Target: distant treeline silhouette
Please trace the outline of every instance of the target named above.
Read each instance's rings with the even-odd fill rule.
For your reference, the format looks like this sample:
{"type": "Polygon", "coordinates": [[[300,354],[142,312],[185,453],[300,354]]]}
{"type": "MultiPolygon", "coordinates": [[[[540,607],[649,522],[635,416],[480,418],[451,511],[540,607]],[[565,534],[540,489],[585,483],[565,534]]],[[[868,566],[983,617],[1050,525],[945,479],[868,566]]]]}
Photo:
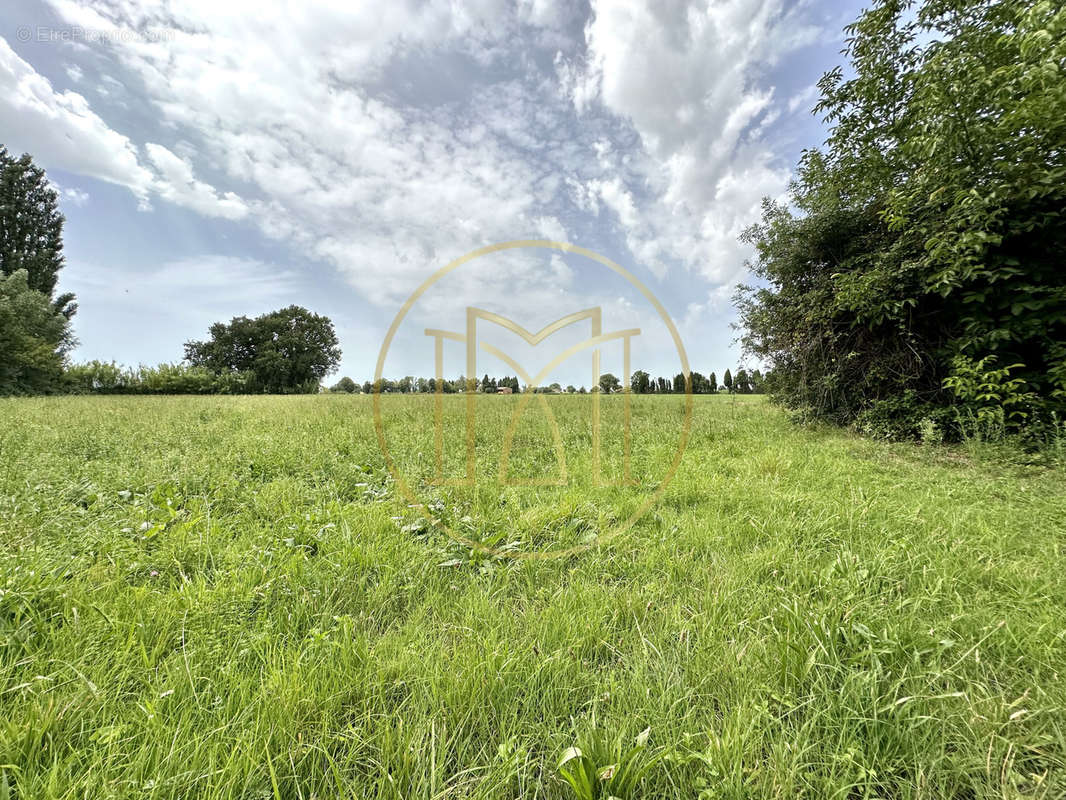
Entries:
{"type": "MultiPolygon", "coordinates": [[[[454,379],[441,379],[431,378],[408,376],[398,379],[382,378],[379,385],[369,380],[359,384],[346,375],[330,388],[330,392],[370,394],[374,392],[407,394],[434,393],[454,394],[464,392],[472,381],[474,390],[483,393],[495,393],[508,389],[514,393],[531,391],[529,386],[521,384],[516,376],[492,377],[486,374],[480,379],[471,380],[461,375],[454,379]]],[[[757,369],[749,370],[741,368],[734,373],[726,368],[720,385],[715,372],[705,376],[699,372],[691,372],[692,390],[694,394],[714,394],[720,392],[747,394],[760,394],[765,391],[766,377],[757,369]]],[[[636,394],[682,394],[687,390],[684,374],[679,373],[671,377],[651,377],[646,371],[636,370],[630,378],[630,391],[636,394]]],[[[531,389],[537,393],[585,394],[591,391],[614,394],[623,388],[619,379],[609,372],[601,376],[598,384],[590,389],[584,386],[562,385],[556,382],[531,389]]]]}

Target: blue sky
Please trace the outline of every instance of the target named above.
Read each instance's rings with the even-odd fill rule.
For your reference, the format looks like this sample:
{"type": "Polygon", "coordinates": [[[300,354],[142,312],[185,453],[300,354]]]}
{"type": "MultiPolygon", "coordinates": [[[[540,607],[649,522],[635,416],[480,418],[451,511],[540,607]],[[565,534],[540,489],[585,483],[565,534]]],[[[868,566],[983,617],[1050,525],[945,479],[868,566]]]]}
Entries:
{"type": "MultiPolygon", "coordinates": [[[[130,364],[180,360],[184,340],[203,337],[210,322],[298,303],[333,318],[345,353],[340,372],[362,380],[371,376],[384,333],[405,298],[432,272],[477,246],[515,239],[559,239],[593,249],[629,269],[657,295],[678,324],[692,368],[706,373],[739,364],[730,298],[749,254],[736,236],[757,217],[761,197],[781,197],[802,149],[819,145],[825,132],[810,112],[819,76],[841,62],[842,28],[858,14],[858,4],[755,0],[582,2],[499,2],[281,3],[205,0],[21,0],[0,5],[0,142],[42,163],[62,194],[67,260],[60,288],[79,294],[77,357],[130,364]]],[[[412,314],[389,357],[386,374],[430,374],[423,328],[457,326],[467,303],[507,314],[532,330],[578,308],[603,305],[605,329],[640,326],[645,335],[634,347],[634,365],[661,375],[678,371],[676,354],[648,305],[614,275],[576,256],[531,251],[499,255],[449,278],[412,314]]],[[[588,383],[584,367],[561,367],[558,380],[588,383]]],[[[490,359],[479,363],[479,373],[508,371],[490,359]]]]}

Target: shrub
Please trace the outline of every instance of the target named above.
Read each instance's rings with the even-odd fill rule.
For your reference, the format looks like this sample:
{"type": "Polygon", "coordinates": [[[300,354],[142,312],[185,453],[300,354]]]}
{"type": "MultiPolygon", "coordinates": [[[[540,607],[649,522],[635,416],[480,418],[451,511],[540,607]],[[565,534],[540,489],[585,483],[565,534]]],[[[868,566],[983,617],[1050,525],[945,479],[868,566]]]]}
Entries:
{"type": "Polygon", "coordinates": [[[142,365],[136,370],[122,367],[112,362],[91,361],[83,364],[72,365],[65,371],[64,384],[66,391],[74,393],[121,394],[232,394],[247,393],[254,382],[254,376],[247,372],[230,372],[216,374],[205,368],[181,364],[164,363],[154,367],[142,365]]]}
{"type": "Polygon", "coordinates": [[[788,206],[766,201],[763,220],[745,234],[758,254],[752,269],[763,285],[741,288],[738,299],[746,349],[774,367],[773,394],[788,406],[809,408],[821,419],[902,436],[916,436],[926,416],[941,426],[941,410],[948,409],[956,436],[971,421],[983,428],[996,423],[1009,432],[1032,432],[1066,409],[1066,185],[1066,7],[1046,2],[989,0],[961,3],[927,0],[916,9],[894,0],[879,0],[848,29],[852,77],[837,68],[822,79],[819,109],[833,127],[825,149],[804,154],[788,206]]]}

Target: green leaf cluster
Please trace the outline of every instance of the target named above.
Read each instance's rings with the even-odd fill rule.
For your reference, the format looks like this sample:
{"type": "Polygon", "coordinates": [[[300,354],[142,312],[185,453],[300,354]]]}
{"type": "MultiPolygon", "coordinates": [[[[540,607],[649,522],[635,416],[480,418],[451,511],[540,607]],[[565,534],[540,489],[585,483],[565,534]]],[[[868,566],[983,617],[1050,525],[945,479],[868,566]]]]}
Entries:
{"type": "Polygon", "coordinates": [[[255,318],[235,317],[227,324],[220,322],[211,326],[209,340],[186,342],[185,347],[185,360],[195,367],[202,367],[218,375],[250,373],[253,377],[249,390],[254,392],[277,393],[317,393],[320,380],[336,369],[342,355],[333,324],[327,317],[313,313],[304,308],[293,305],[255,318]]]}
{"type": "Polygon", "coordinates": [[[824,148],[804,153],[788,206],[766,201],[762,220],[745,234],[757,251],[752,270],[760,281],[737,294],[746,348],[775,367],[774,391],[788,405],[839,423],[861,423],[871,415],[888,420],[894,434],[914,435],[922,419],[957,420],[998,409],[1008,430],[1032,430],[1066,407],[1066,28],[1066,8],[1054,3],[1013,0],[929,0],[919,5],[898,0],[879,0],[847,29],[849,68],[830,71],[820,82],[821,100],[816,108],[832,128],[824,148]],[[996,391],[977,391],[974,383],[996,383],[996,391]]]}

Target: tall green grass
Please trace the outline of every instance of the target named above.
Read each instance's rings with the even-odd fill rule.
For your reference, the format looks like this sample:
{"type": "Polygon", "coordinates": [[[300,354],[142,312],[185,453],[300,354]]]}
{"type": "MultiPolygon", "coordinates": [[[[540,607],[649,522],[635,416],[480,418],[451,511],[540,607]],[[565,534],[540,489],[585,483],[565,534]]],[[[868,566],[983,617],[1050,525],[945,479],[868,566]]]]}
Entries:
{"type": "MultiPolygon", "coordinates": [[[[798,429],[758,398],[697,397],[690,448],[661,502],[624,535],[604,546],[564,559],[514,561],[457,545],[400,497],[378,451],[368,397],[55,398],[0,401],[0,796],[24,798],[183,797],[217,798],[562,798],[575,796],[557,765],[575,745],[598,771],[623,757],[628,797],[1003,798],[1066,796],[1066,484],[1063,472],[974,459],[966,450],[871,442],[838,431],[798,429]]],[[[444,512],[469,516],[480,540],[526,549],[579,540],[614,523],[640,491],[496,491],[510,506],[446,487],[433,490],[444,512]]],[[[640,398],[636,419],[670,421],[659,429],[641,423],[635,441],[643,477],[660,473],[675,444],[677,397],[640,398]]],[[[387,398],[390,431],[413,442],[431,409],[432,397],[387,398]]],[[[585,417],[575,398],[549,398],[578,452],[585,417]]],[[[415,472],[428,454],[400,447],[415,472]]],[[[537,462],[537,441],[529,440],[521,465],[537,462]]]]}

